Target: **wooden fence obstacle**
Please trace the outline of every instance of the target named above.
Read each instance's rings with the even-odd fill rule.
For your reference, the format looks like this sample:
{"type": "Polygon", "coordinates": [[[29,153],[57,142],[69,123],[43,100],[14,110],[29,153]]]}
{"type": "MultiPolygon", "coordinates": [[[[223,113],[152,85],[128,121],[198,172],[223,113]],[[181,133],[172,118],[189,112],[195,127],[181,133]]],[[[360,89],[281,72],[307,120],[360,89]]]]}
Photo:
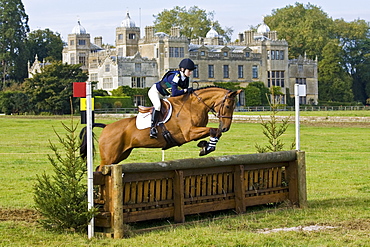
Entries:
{"type": "Polygon", "coordinates": [[[289,201],[293,205],[300,207],[306,207],[306,190],[305,153],[301,151],[287,151],[256,154],[234,155],[191,159],[187,159],[150,163],[134,163],[105,166],[102,172],[94,172],[94,184],[99,187],[99,197],[95,199],[95,204],[100,207],[100,213],[95,219],[95,226],[105,233],[110,234],[115,238],[122,238],[124,234],[124,224],[133,222],[173,217],[175,222],[184,222],[186,215],[232,209],[239,213],[246,212],[246,208],[250,206],[289,201]]]}

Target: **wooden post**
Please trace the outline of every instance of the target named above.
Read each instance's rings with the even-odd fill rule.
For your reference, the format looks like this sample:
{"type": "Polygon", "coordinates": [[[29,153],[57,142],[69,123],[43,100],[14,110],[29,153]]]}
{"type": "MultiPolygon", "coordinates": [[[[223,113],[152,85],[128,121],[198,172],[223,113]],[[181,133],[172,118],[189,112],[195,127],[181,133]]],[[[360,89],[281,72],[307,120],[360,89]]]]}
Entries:
{"type": "Polygon", "coordinates": [[[114,238],[123,238],[124,236],[123,223],[123,186],[122,169],[122,165],[114,165],[111,172],[112,176],[112,184],[113,188],[112,193],[113,218],[113,230],[114,238]]]}
{"type": "Polygon", "coordinates": [[[174,179],[174,221],[177,223],[181,223],[185,222],[184,203],[184,180],[183,171],[179,170],[178,172],[176,169],[174,179]]]}
{"type": "Polygon", "coordinates": [[[298,189],[298,199],[299,207],[303,208],[306,207],[307,207],[307,195],[306,176],[306,169],[305,156],[305,152],[303,151],[298,151],[297,154],[297,169],[298,185],[297,183],[298,189]]]}
{"type": "Polygon", "coordinates": [[[289,199],[292,204],[302,208],[306,206],[307,204],[306,182],[305,159],[305,155],[304,151],[297,151],[297,155],[296,160],[289,162],[289,165],[286,170],[289,187],[289,199]]]}
{"type": "Polygon", "coordinates": [[[245,197],[245,193],[244,174],[244,166],[242,165],[237,165],[235,166],[234,179],[234,183],[235,203],[235,209],[237,213],[244,213],[246,210],[245,197]]]}

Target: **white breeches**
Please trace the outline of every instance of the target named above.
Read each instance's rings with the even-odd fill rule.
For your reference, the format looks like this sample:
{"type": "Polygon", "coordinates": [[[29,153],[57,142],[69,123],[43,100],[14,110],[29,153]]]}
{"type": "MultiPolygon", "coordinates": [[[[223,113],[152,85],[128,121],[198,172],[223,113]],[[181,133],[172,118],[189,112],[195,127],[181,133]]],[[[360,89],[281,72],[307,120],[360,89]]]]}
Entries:
{"type": "Polygon", "coordinates": [[[161,94],[159,92],[156,87],[156,84],[155,84],[149,89],[148,94],[148,96],[150,99],[153,105],[155,110],[160,111],[161,107],[161,104],[160,99],[168,98],[168,96],[164,96],[161,94]]]}

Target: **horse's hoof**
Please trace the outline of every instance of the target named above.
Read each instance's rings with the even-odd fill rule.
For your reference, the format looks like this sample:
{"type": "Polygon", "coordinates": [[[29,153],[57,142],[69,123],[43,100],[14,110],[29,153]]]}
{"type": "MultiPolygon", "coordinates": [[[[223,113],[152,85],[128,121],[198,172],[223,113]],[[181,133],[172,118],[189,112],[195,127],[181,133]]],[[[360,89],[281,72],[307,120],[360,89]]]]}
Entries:
{"type": "Polygon", "coordinates": [[[215,151],[215,147],[203,147],[200,152],[199,155],[199,156],[203,156],[208,154],[214,151],[215,151]]]}
{"type": "Polygon", "coordinates": [[[202,148],[207,147],[208,142],[204,140],[202,141],[200,141],[197,145],[197,146],[202,148]]]}

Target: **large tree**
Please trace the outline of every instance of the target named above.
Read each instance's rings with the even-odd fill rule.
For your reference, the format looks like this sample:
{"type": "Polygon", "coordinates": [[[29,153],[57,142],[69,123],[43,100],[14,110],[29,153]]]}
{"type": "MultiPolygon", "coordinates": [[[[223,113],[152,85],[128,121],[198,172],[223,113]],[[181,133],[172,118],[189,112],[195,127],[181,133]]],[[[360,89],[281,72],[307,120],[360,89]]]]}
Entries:
{"type": "MultiPolygon", "coordinates": [[[[41,73],[37,73],[31,78],[27,79],[24,83],[24,89],[29,99],[30,104],[36,113],[47,111],[54,114],[66,114],[70,113],[70,99],[72,96],[72,90],[73,82],[85,82],[88,78],[87,73],[83,72],[79,65],[69,65],[58,61],[46,66],[41,73]]],[[[78,108],[75,100],[73,104],[74,109],[78,108]]]]}
{"type": "Polygon", "coordinates": [[[189,8],[177,6],[170,10],[165,9],[157,15],[153,15],[154,19],[154,26],[157,32],[161,32],[170,33],[171,27],[180,27],[180,33],[186,37],[191,38],[205,37],[207,33],[210,29],[213,26],[220,35],[224,36],[226,40],[230,41],[231,36],[233,32],[232,28],[228,27],[222,28],[218,22],[213,20],[214,18],[214,12],[205,12],[207,11],[199,8],[200,7],[194,6],[189,8]]]}
{"type": "Polygon", "coordinates": [[[1,86],[3,89],[6,85],[7,80],[11,80],[22,81],[27,75],[27,50],[25,44],[26,38],[29,31],[28,22],[28,16],[25,12],[24,6],[21,0],[15,0],[3,1],[0,1],[0,73],[2,82],[1,86]]]}
{"type": "Polygon", "coordinates": [[[321,58],[321,52],[326,43],[330,40],[333,26],[333,21],[321,8],[311,4],[306,4],[296,3],[295,6],[289,5],[284,8],[273,10],[271,15],[264,18],[265,23],[273,30],[277,30],[279,38],[287,40],[289,47],[289,54],[290,58],[296,58],[300,55],[304,56],[306,54],[308,58],[315,59],[317,55],[320,60],[321,58]]]}
{"type": "Polygon", "coordinates": [[[348,73],[344,69],[342,65],[343,63],[343,51],[336,41],[332,40],[326,45],[323,50],[323,59],[319,61],[319,99],[323,101],[349,102],[353,101],[352,84],[352,79],[348,73]]]}
{"type": "Polygon", "coordinates": [[[62,60],[63,41],[62,40],[59,33],[55,33],[48,29],[43,30],[39,29],[29,33],[28,37],[27,46],[30,55],[28,59],[32,63],[34,60],[37,54],[39,61],[43,61],[44,59],[54,61],[58,61],[62,60]]]}
{"type": "Polygon", "coordinates": [[[342,66],[353,79],[353,85],[352,87],[355,100],[363,103],[370,97],[370,31],[369,23],[363,20],[355,20],[351,22],[347,22],[342,19],[339,19],[335,21],[334,35],[339,40],[341,48],[343,49],[343,61],[342,66]]]}

